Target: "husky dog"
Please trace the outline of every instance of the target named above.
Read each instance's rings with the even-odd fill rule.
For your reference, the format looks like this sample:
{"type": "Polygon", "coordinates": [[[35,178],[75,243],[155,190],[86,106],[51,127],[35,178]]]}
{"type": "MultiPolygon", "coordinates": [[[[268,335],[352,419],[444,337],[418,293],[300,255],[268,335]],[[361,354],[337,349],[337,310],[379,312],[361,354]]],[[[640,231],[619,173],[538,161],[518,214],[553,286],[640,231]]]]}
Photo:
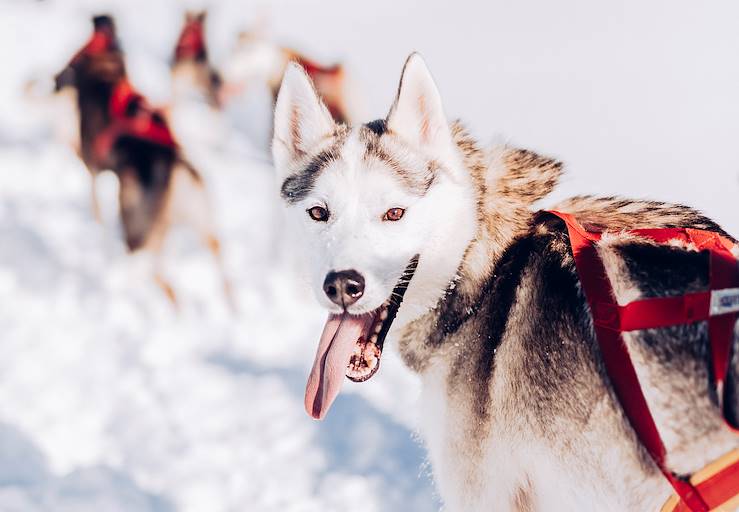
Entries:
{"type": "MultiPolygon", "coordinates": [[[[273,151],[283,201],[301,228],[312,264],[312,280],[318,299],[329,312],[306,388],[305,408],[313,418],[323,419],[346,378],[364,382],[377,372],[385,337],[395,338],[405,363],[422,377],[421,433],[428,448],[436,484],[449,511],[489,511],[493,510],[632,511],[658,510],[673,490],[635,437],[607,379],[587,304],[579,283],[566,228],[560,219],[530,207],[553,189],[563,169],[560,163],[524,150],[506,147],[483,151],[458,123],[448,124],[436,86],[421,57],[412,54],[405,65],[396,99],[386,119],[351,128],[334,122],[302,69],[294,64],[287,71],[276,106],[273,151]]],[[[708,337],[705,322],[684,326],[629,333],[624,335],[668,454],[667,467],[679,475],[690,474],[739,445],[739,441],[725,426],[710,387],[708,337]]],[[[690,246],[662,245],[618,232],[625,229],[685,226],[724,233],[713,221],[685,206],[610,198],[576,197],[557,206],[591,227],[606,227],[618,234],[604,236],[598,247],[619,301],[704,290],[708,284],[708,256],[690,246]]],[[[727,385],[730,389],[729,415],[739,415],[739,357],[734,357],[727,385]]]]}
{"type": "Polygon", "coordinates": [[[315,87],[335,121],[341,123],[351,121],[351,112],[346,84],[346,75],[344,67],[340,64],[324,66],[292,49],[280,46],[266,38],[260,30],[241,32],[235,51],[223,69],[224,81],[228,90],[227,95],[235,95],[254,84],[266,84],[272,95],[273,101],[276,101],[284,73],[291,61],[301,65],[311,78],[315,87]]]}
{"type": "MultiPolygon", "coordinates": [[[[158,263],[166,233],[174,223],[186,223],[196,230],[215,257],[222,275],[227,298],[232,305],[229,285],[222,271],[219,240],[214,233],[209,206],[201,176],[183,156],[181,150],[174,140],[162,115],[149,107],[144,98],[132,89],[127,79],[125,65],[112,17],[106,15],[93,17],[94,32],[91,39],[56,77],[56,89],[75,88],[79,115],[80,155],[92,177],[93,208],[99,219],[95,180],[103,170],[113,170],[119,181],[119,206],[127,247],[130,251],[147,250],[154,254],[158,263]]],[[[162,278],[157,269],[156,280],[173,303],[176,296],[170,285],[162,278]]]]}
{"type": "Polygon", "coordinates": [[[175,101],[185,98],[194,98],[201,101],[205,100],[211,107],[220,108],[221,104],[221,79],[219,73],[211,66],[208,55],[204,31],[207,12],[202,12],[187,12],[185,16],[185,22],[177,43],[172,61],[173,96],[175,101]]]}

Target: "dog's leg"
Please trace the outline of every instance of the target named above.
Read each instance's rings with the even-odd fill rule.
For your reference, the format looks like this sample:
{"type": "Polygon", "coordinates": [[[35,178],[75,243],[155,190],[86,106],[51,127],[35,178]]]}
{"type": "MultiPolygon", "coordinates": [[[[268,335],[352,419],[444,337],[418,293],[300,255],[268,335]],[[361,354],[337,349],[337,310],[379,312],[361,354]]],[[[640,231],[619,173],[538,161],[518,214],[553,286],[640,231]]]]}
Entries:
{"type": "Polygon", "coordinates": [[[172,224],[171,206],[172,202],[172,191],[166,176],[170,171],[171,162],[167,159],[149,162],[150,169],[154,182],[148,183],[140,179],[141,168],[130,165],[120,167],[116,173],[119,179],[119,197],[121,218],[128,248],[131,252],[143,251],[151,255],[151,263],[150,270],[155,282],[176,309],[178,305],[176,293],[162,273],[162,253],[164,242],[172,224]]]}
{"type": "Polygon", "coordinates": [[[221,252],[221,245],[219,239],[211,231],[207,231],[204,235],[205,243],[209,250],[212,254],[216,262],[222,282],[225,299],[232,313],[237,315],[238,309],[233,293],[231,284],[226,273],[221,252]]]}
{"type": "Polygon", "coordinates": [[[149,251],[153,256],[153,275],[155,283],[161,288],[165,295],[176,310],[179,310],[179,305],[176,293],[170,283],[164,276],[162,272],[162,252],[165,239],[172,222],[170,211],[170,206],[172,202],[171,190],[167,190],[162,199],[163,204],[158,210],[154,221],[150,231],[147,236],[142,249],[149,251]]]}
{"type": "Polygon", "coordinates": [[[101,215],[97,192],[97,177],[98,173],[94,170],[90,170],[91,180],[91,202],[93,213],[95,219],[99,224],[103,224],[102,215],[101,215]]]}
{"type": "Polygon", "coordinates": [[[168,226],[167,222],[157,222],[146,242],[145,249],[149,251],[153,254],[154,261],[153,266],[153,277],[156,284],[160,287],[167,298],[175,309],[179,311],[179,304],[176,293],[170,283],[164,276],[162,272],[162,252],[163,244],[168,226]]]}
{"type": "Polygon", "coordinates": [[[227,276],[223,260],[221,244],[215,233],[212,209],[201,177],[188,162],[181,161],[175,167],[170,187],[170,199],[166,206],[169,216],[176,222],[181,222],[191,227],[197,234],[214,258],[222,283],[223,292],[227,304],[232,313],[236,314],[238,310],[230,281],[227,276]]]}
{"type": "Polygon", "coordinates": [[[174,290],[167,280],[165,280],[159,272],[156,272],[154,276],[155,283],[160,287],[168,299],[176,309],[179,309],[177,299],[174,290]]]}

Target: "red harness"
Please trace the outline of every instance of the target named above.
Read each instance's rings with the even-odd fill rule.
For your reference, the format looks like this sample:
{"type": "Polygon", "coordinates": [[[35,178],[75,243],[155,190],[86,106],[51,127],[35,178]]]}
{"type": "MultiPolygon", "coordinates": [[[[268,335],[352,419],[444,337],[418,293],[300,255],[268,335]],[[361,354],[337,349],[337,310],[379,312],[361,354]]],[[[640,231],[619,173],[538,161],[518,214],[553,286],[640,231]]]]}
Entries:
{"type": "MultiPolygon", "coordinates": [[[[593,317],[594,328],[607,373],[617,397],[632,427],[643,445],[682,501],[676,510],[705,512],[724,503],[739,493],[739,461],[734,462],[705,481],[695,485],[671,472],[665,465],[665,448],[650,411],[621,333],[637,330],[708,321],[715,388],[722,408],[724,403],[724,384],[730,360],[734,327],[739,309],[739,264],[730,251],[736,245],[726,238],[712,232],[688,228],[631,230],[626,232],[661,244],[676,240],[692,244],[699,250],[708,250],[710,257],[710,285],[708,291],[688,294],[681,296],[644,299],[621,305],[616,302],[611,285],[595,245],[601,238],[602,233],[587,231],[571,214],[550,211],[566,223],[579,278],[593,317]]],[[[736,432],[737,426],[729,423],[721,411],[728,426],[736,432]]]]}
{"type": "Polygon", "coordinates": [[[324,75],[337,75],[341,70],[339,63],[329,67],[321,65],[305,57],[298,55],[296,55],[295,59],[298,64],[303,67],[303,68],[312,80],[315,80],[317,76],[324,75]]]}
{"type": "MultiPolygon", "coordinates": [[[[108,106],[110,122],[96,137],[94,143],[94,150],[97,157],[103,160],[107,159],[113,146],[121,137],[125,136],[147,141],[153,144],[172,148],[176,147],[176,142],[161,112],[150,107],[142,95],[134,90],[127,78],[122,78],[113,87],[108,106]]],[[[95,56],[111,51],[117,50],[114,34],[109,30],[102,28],[95,31],[86,45],[72,58],[72,63],[86,55],[95,56]]]]}
{"type": "Polygon", "coordinates": [[[156,145],[172,148],[176,148],[176,143],[170,129],[161,112],[150,107],[142,95],[133,89],[129,81],[123,78],[114,86],[109,103],[110,124],[98,135],[95,141],[95,150],[98,157],[105,159],[109,154],[113,146],[120,138],[125,136],[147,141],[156,145]]]}
{"type": "Polygon", "coordinates": [[[115,38],[110,29],[100,28],[95,30],[89,40],[73,57],[70,64],[74,63],[86,55],[99,55],[112,50],[116,45],[115,38]]]}
{"type": "Polygon", "coordinates": [[[193,20],[186,23],[178,40],[175,52],[175,62],[183,60],[201,58],[205,57],[205,42],[202,22],[197,20],[193,20]]]}

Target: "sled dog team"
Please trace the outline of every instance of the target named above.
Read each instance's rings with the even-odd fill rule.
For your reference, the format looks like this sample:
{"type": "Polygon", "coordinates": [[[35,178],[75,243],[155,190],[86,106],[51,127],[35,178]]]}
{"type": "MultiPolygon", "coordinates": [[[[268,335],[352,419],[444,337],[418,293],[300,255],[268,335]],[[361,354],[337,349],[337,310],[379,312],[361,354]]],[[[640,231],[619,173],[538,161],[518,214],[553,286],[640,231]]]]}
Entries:
{"type": "MultiPolygon", "coordinates": [[[[72,88],[76,99],[79,127],[76,150],[92,177],[92,205],[95,216],[99,218],[99,207],[96,195],[96,178],[103,170],[112,170],[118,178],[120,216],[128,251],[147,250],[153,257],[153,278],[173,303],[177,302],[175,291],[165,279],[161,270],[162,247],[167,234],[173,225],[184,224],[192,227],[213,255],[222,278],[225,297],[234,310],[235,306],[221,260],[220,248],[201,174],[187,159],[170,128],[166,110],[153,108],[128,80],[124,55],[113,18],[107,15],[93,17],[93,31],[89,40],[55,77],[56,92],[72,88]]],[[[343,101],[343,66],[324,67],[292,50],[275,45],[259,35],[242,33],[230,66],[226,70],[226,83],[209,61],[205,35],[205,12],[188,12],[173,54],[171,68],[174,100],[196,98],[217,109],[242,89],[261,81],[272,89],[275,99],[282,74],[290,61],[300,61],[322,87],[337,120],[344,121],[349,117],[343,101]]]]}
{"type": "MultiPolygon", "coordinates": [[[[403,69],[396,98],[384,119],[350,125],[342,66],[326,67],[254,34],[244,33],[222,77],[210,64],[204,34],[205,14],[189,14],[173,55],[172,70],[175,95],[196,91],[215,109],[257,79],[270,88],[275,104],[272,151],[280,199],[302,236],[315,295],[328,312],[305,391],[305,411],[317,420],[326,417],[346,378],[362,383],[378,373],[386,340],[396,346],[405,362],[422,380],[420,428],[432,464],[434,479],[447,511],[583,511],[732,510],[739,505],[739,272],[737,240],[708,218],[684,205],[606,197],[575,196],[546,211],[535,211],[532,205],[552,192],[564,170],[561,163],[526,150],[509,147],[483,147],[457,122],[449,122],[432,76],[419,54],[410,55],[403,69]]],[[[113,19],[98,15],[89,41],[56,77],[57,88],[74,87],[79,113],[79,154],[93,178],[110,168],[120,181],[120,213],[128,249],[160,252],[165,235],[175,222],[193,226],[220,266],[220,251],[202,179],[173,136],[164,111],[154,108],[130,84],[113,19]]],[[[156,280],[174,303],[176,294],[157,272],[156,280]]],[[[230,298],[230,286],[224,274],[224,291],[230,298]]]]}

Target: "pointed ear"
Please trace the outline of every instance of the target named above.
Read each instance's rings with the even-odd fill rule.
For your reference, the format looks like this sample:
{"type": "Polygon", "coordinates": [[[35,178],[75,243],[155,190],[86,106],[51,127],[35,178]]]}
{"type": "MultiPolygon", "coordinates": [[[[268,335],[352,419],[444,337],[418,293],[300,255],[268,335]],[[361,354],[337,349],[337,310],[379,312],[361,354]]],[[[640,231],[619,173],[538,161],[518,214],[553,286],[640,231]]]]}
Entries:
{"type": "Polygon", "coordinates": [[[272,147],[275,164],[278,174],[285,172],[290,163],[302,157],[316,144],[323,138],[330,135],[335,131],[336,125],[328,110],[318,96],[309,77],[297,63],[290,63],[283,78],[275,108],[273,143],[272,147]]]}
{"type": "Polygon", "coordinates": [[[387,117],[387,127],[408,142],[425,152],[436,154],[447,149],[452,142],[451,135],[438,90],[428,69],[421,56],[417,53],[413,53],[407,59],[402,74],[397,97],[387,117]]]}

